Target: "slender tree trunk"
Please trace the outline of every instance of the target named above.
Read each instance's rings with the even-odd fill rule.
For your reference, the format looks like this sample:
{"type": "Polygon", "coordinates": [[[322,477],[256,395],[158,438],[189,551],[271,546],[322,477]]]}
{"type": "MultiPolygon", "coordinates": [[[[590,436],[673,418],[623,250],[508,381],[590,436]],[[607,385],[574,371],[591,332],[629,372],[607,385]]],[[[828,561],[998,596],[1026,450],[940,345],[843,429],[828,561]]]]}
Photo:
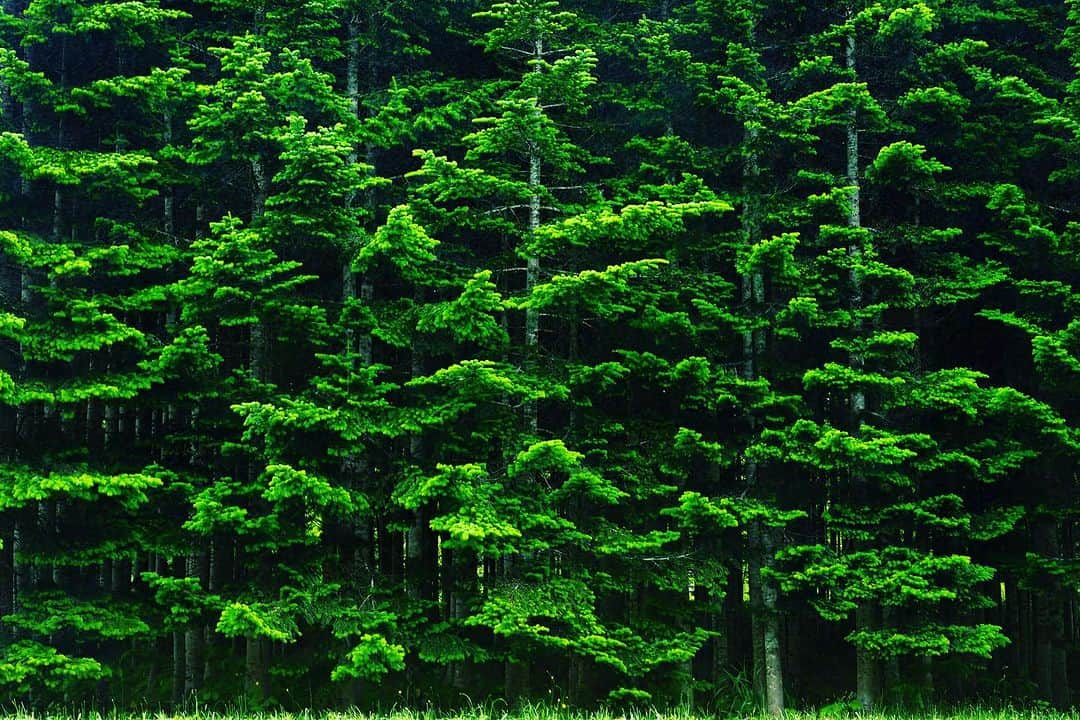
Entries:
{"type": "MultiPolygon", "coordinates": [[[[163,194],[163,232],[170,237],[171,241],[175,231],[175,193],[172,185],[170,184],[163,194]]],[[[163,132],[163,140],[166,145],[170,144],[173,139],[173,119],[170,112],[166,111],[162,114],[163,132]]]]}
{"type": "MultiPolygon", "coordinates": [[[[0,618],[9,615],[15,610],[16,595],[15,565],[13,552],[14,536],[13,528],[10,520],[4,520],[3,525],[3,531],[0,535],[0,541],[2,545],[0,549],[0,618]]],[[[0,647],[8,644],[13,638],[13,629],[8,623],[0,623],[0,647]]]]}
{"type": "MultiPolygon", "coordinates": [[[[781,654],[779,616],[777,610],[777,590],[774,581],[767,576],[763,576],[760,581],[762,601],[762,636],[766,711],[770,716],[777,717],[782,716],[784,711],[784,690],[781,654]]],[[[764,567],[772,567],[775,551],[775,528],[765,526],[760,529],[764,567]]]]}
{"type": "MultiPolygon", "coordinates": [[[[53,240],[59,240],[63,232],[63,211],[64,197],[62,186],[58,183],[54,186],[53,203],[53,211],[50,235],[53,240]]],[[[68,86],[67,36],[63,36],[60,45],[60,72],[59,85],[62,90],[68,86]]],[[[57,124],[57,136],[56,147],[61,151],[65,149],[66,141],[66,130],[64,122],[64,116],[60,115],[57,124]]]]}
{"type": "MultiPolygon", "coordinates": [[[[536,232],[540,224],[540,210],[541,198],[539,193],[542,160],[536,139],[529,139],[529,181],[532,192],[529,201],[528,229],[530,236],[536,232]]],[[[539,309],[530,306],[526,309],[525,326],[525,361],[528,366],[535,362],[539,338],[539,309]]],[[[540,266],[539,257],[531,253],[526,260],[526,271],[525,294],[529,297],[539,280],[540,266]]],[[[538,408],[535,400],[527,400],[524,407],[526,431],[535,436],[538,431],[538,408]]],[[[534,72],[540,73],[544,49],[543,39],[534,40],[534,72]]],[[[538,105],[534,111],[538,115],[541,111],[538,105]]]]}
{"type": "MultiPolygon", "coordinates": [[[[250,371],[252,376],[259,381],[268,382],[270,378],[270,334],[264,319],[260,319],[250,327],[250,371]]],[[[250,164],[253,182],[252,197],[252,222],[256,221],[264,215],[266,201],[268,197],[268,181],[265,168],[261,160],[253,159],[250,164]]]]}
{"type": "Polygon", "coordinates": [[[267,665],[269,645],[267,639],[262,637],[246,637],[245,642],[245,694],[257,702],[265,698],[267,687],[267,665]]]}
{"type": "MultiPolygon", "coordinates": [[[[861,229],[861,188],[859,170],[859,142],[856,109],[849,110],[849,119],[846,130],[846,173],[851,192],[848,217],[848,227],[861,229]]],[[[877,659],[865,649],[857,648],[856,654],[857,666],[857,700],[863,708],[869,710],[877,703],[879,692],[879,671],[877,659]]],[[[877,612],[874,601],[864,601],[856,611],[856,631],[867,630],[874,626],[877,612]]],[[[851,392],[850,407],[855,432],[857,432],[866,408],[866,398],[861,390],[851,392]]],[[[853,267],[851,277],[851,288],[850,307],[857,311],[862,305],[861,282],[858,269],[853,267]]],[[[847,69],[854,74],[856,70],[856,43],[854,34],[848,34],[845,52],[847,69]]],[[[849,256],[858,261],[862,254],[861,244],[853,241],[848,250],[849,256]]],[[[851,367],[859,369],[863,359],[853,354],[850,359],[851,367]]]]}
{"type": "MultiPolygon", "coordinates": [[[[729,565],[727,589],[724,600],[724,614],[728,651],[728,665],[746,666],[745,619],[747,614],[744,596],[744,568],[742,552],[737,552],[729,565]]],[[[727,665],[717,668],[718,674],[727,669],[727,665]]],[[[738,548],[742,543],[732,542],[738,548]]]]}
{"type": "Polygon", "coordinates": [[[504,664],[504,687],[505,701],[510,705],[516,707],[527,701],[530,695],[531,679],[530,666],[527,661],[514,661],[507,659],[504,664]]]}
{"type": "MultiPolygon", "coordinates": [[[[462,549],[454,551],[448,559],[451,569],[449,584],[453,587],[450,597],[450,620],[457,627],[467,616],[467,605],[470,598],[475,597],[477,590],[477,558],[473,552],[462,549]]],[[[468,688],[467,661],[454,661],[451,667],[451,686],[459,691],[468,688]]]]}
{"type": "MultiPolygon", "coordinates": [[[[16,609],[18,582],[14,548],[17,520],[10,516],[2,521],[3,532],[0,537],[0,617],[10,614],[16,609]]],[[[21,270],[11,258],[0,250],[0,307],[14,309],[20,300],[21,292],[21,270]]],[[[18,433],[18,411],[5,403],[0,403],[0,461],[15,461],[18,433]]],[[[11,127],[14,123],[14,111],[10,88],[0,79],[0,101],[2,105],[3,127],[11,127]]],[[[6,348],[0,347],[0,370],[12,377],[20,376],[19,354],[8,352],[6,348]]],[[[13,639],[14,632],[8,624],[0,624],[0,646],[13,639]]],[[[11,3],[5,2],[5,9],[11,3]]]]}
{"type": "MultiPolygon", "coordinates": [[[[172,688],[171,695],[173,703],[179,704],[183,700],[184,682],[186,673],[185,668],[186,651],[185,646],[185,633],[179,629],[175,629],[172,634],[172,649],[173,661],[172,688]]],[[[175,558],[173,572],[174,577],[182,578],[187,574],[186,559],[182,556],[175,558]]]]}
{"type": "MultiPolygon", "coordinates": [[[[185,676],[183,693],[185,698],[189,697],[197,693],[202,687],[205,651],[206,628],[202,622],[196,622],[186,630],[185,639],[185,676]]],[[[210,552],[205,546],[187,558],[187,576],[198,578],[200,585],[204,590],[208,588],[210,572],[210,552]]]]}
{"type": "MultiPolygon", "coordinates": [[[[32,514],[37,511],[33,503],[15,518],[12,532],[13,574],[12,587],[13,608],[16,613],[22,611],[29,595],[37,589],[38,572],[31,564],[18,561],[29,548],[27,542],[36,521],[32,514]]],[[[21,404],[16,407],[14,415],[14,439],[13,448],[30,448],[36,443],[41,412],[34,404],[21,404]]],[[[29,317],[33,314],[36,297],[33,288],[34,278],[30,269],[24,266],[18,271],[17,296],[23,317],[29,317]]],[[[23,137],[29,146],[35,144],[33,134],[35,107],[30,100],[24,99],[21,105],[21,124],[23,137]]],[[[19,207],[25,211],[32,207],[31,196],[31,182],[27,174],[21,174],[18,181],[19,207]]],[[[21,345],[17,356],[21,358],[18,369],[18,379],[25,382],[31,374],[21,345]]],[[[20,226],[26,230],[32,230],[34,218],[20,212],[20,226]]],[[[34,46],[25,48],[25,59],[30,66],[34,65],[34,46]]],[[[15,638],[20,637],[26,631],[15,631],[15,638]]]]}
{"type": "Polygon", "coordinates": [[[918,660],[921,672],[921,690],[924,701],[924,707],[932,707],[935,701],[935,684],[933,670],[933,659],[929,656],[920,656],[918,660]]]}
{"type": "MultiPolygon", "coordinates": [[[[1069,704],[1069,695],[1063,605],[1059,579],[1055,576],[1043,580],[1042,591],[1036,598],[1036,653],[1035,664],[1040,697],[1049,701],[1058,709],[1066,709],[1069,704]]],[[[1036,553],[1052,562],[1060,560],[1060,547],[1057,518],[1049,514],[1040,514],[1033,519],[1032,544],[1036,553]]]]}
{"type": "MultiPolygon", "coordinates": [[[[899,702],[900,698],[899,693],[901,680],[899,658],[894,655],[880,662],[883,674],[881,695],[887,704],[899,702]]],[[[895,628],[897,624],[897,609],[893,606],[882,606],[882,624],[884,628],[895,628]]]]}
{"type": "MultiPolygon", "coordinates": [[[[12,549],[14,561],[13,596],[14,612],[21,612],[24,608],[28,595],[35,590],[35,574],[31,565],[24,562],[19,562],[19,557],[28,549],[25,542],[26,530],[28,523],[24,514],[21,518],[17,517],[14,525],[12,543],[12,549]]],[[[16,632],[16,637],[23,635],[22,631],[16,632]]]]}
{"type": "Polygon", "coordinates": [[[762,620],[763,608],[763,596],[761,582],[762,541],[760,522],[755,521],[750,524],[748,531],[749,556],[748,571],[749,596],[750,604],[751,662],[753,687],[758,698],[763,700],[765,692],[765,638],[762,620]]]}
{"type": "Polygon", "coordinates": [[[782,625],[784,632],[784,653],[783,676],[785,690],[797,697],[801,691],[802,665],[802,652],[803,644],[806,640],[803,635],[806,620],[800,613],[791,613],[786,616],[785,621],[782,625]]]}
{"type": "MultiPolygon", "coordinates": [[[[753,522],[748,529],[749,553],[749,581],[751,632],[751,662],[753,686],[759,698],[765,698],[767,693],[766,646],[765,628],[763,623],[764,599],[761,574],[764,544],[760,522],[753,522]]],[[[742,346],[743,358],[742,373],[744,379],[753,380],[756,376],[757,344],[755,330],[745,330],[742,336],[742,346]]],[[[752,193],[748,192],[742,218],[747,246],[752,245],[760,239],[756,206],[752,198],[752,193]]],[[[754,275],[746,275],[741,278],[741,300],[748,309],[757,307],[755,289],[760,283],[754,275]]],[[[758,164],[756,154],[750,153],[745,167],[747,188],[751,185],[758,175],[758,164]]],[[[757,462],[748,461],[745,470],[745,482],[748,488],[757,486],[758,474],[757,462]]],[[[753,142],[754,130],[749,130],[746,137],[749,142],[753,142]]]]}
{"type": "MultiPolygon", "coordinates": [[[[267,638],[256,636],[245,637],[245,694],[257,702],[264,699],[267,685],[267,638]]],[[[271,373],[271,353],[270,332],[264,319],[260,319],[250,326],[248,368],[250,376],[261,382],[269,382],[271,373]]],[[[253,224],[263,216],[268,195],[268,178],[261,159],[254,159],[250,162],[252,181],[251,214],[253,224]]],[[[249,461],[247,471],[250,478],[254,479],[258,472],[256,463],[249,461]]],[[[255,567],[251,571],[257,575],[253,582],[258,582],[259,568],[255,567]]],[[[262,558],[251,558],[249,562],[260,563],[262,558]]]]}
{"type": "Polygon", "coordinates": [[[1023,643],[1024,639],[1021,634],[1022,610],[1018,582],[1014,574],[1009,573],[1005,578],[1004,634],[1010,639],[1011,643],[1007,650],[1008,664],[1006,670],[1008,676],[1014,683],[1023,677],[1023,643]]]}
{"type": "MultiPolygon", "coordinates": [[[[846,171],[848,184],[851,188],[848,217],[848,227],[853,228],[861,228],[861,186],[859,166],[859,140],[856,111],[853,107],[849,112],[849,119],[846,130],[846,171]]],[[[857,269],[853,268],[851,276],[851,290],[850,307],[857,310],[862,306],[861,280],[857,269]]],[[[851,407],[857,424],[861,415],[865,411],[866,401],[863,392],[856,390],[851,395],[851,407]]],[[[854,34],[847,36],[846,51],[846,64],[849,71],[856,73],[855,53],[856,49],[854,34]]],[[[849,255],[857,262],[862,255],[862,246],[857,242],[853,242],[849,247],[849,255]]],[[[858,368],[862,366],[861,358],[853,355],[850,360],[853,367],[858,368]]]]}
{"type": "MultiPolygon", "coordinates": [[[[870,709],[876,706],[880,694],[879,669],[877,660],[870,651],[861,647],[856,647],[857,673],[856,700],[863,709],[870,709]]],[[[856,610],[856,630],[870,630],[876,628],[876,605],[871,601],[861,602],[856,610]]]]}

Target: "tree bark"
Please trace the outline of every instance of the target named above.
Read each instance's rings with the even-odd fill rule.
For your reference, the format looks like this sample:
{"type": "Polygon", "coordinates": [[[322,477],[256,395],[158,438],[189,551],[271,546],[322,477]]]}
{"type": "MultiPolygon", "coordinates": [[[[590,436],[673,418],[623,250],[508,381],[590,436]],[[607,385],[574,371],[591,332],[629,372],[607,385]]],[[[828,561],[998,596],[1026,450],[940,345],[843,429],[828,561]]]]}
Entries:
{"type": "MultiPolygon", "coordinates": [[[[784,689],[781,657],[780,628],[777,607],[777,591],[775,583],[768,575],[763,575],[760,581],[762,601],[762,633],[765,697],[765,705],[768,715],[776,718],[784,714],[784,689]]],[[[765,526],[760,529],[761,536],[762,568],[769,568],[774,564],[776,528],[765,526]]]]}
{"type": "MultiPolygon", "coordinates": [[[[14,535],[10,520],[5,520],[3,531],[0,535],[0,541],[2,545],[0,549],[0,617],[9,615],[15,610],[15,591],[16,587],[15,576],[15,568],[13,551],[14,535]]],[[[8,623],[0,623],[0,646],[5,645],[13,639],[13,629],[8,623]]]]}
{"type": "Polygon", "coordinates": [[[724,612],[725,628],[727,636],[728,658],[728,664],[717,668],[717,679],[720,672],[726,670],[728,665],[746,667],[746,645],[744,641],[745,633],[746,606],[744,598],[744,570],[742,553],[738,552],[728,568],[728,576],[727,589],[724,600],[724,612]]]}
{"type": "MultiPolygon", "coordinates": [[[[183,695],[187,698],[197,693],[202,686],[205,652],[206,626],[201,622],[197,621],[187,628],[185,636],[185,675],[183,695]]],[[[210,556],[208,548],[204,547],[187,558],[187,576],[198,578],[201,587],[206,590],[209,584],[210,566],[210,556]]]]}
{"type": "MultiPolygon", "coordinates": [[[[1035,665],[1040,696],[1060,710],[1069,706],[1069,695],[1067,665],[1067,651],[1065,642],[1063,603],[1060,580],[1056,575],[1043,579],[1042,591],[1036,599],[1036,650],[1035,665]]],[[[1057,518],[1045,512],[1033,518],[1032,542],[1035,552],[1045,559],[1054,562],[1060,560],[1060,547],[1057,518]]]]}
{"type": "MultiPolygon", "coordinates": [[[[856,110],[852,108],[849,112],[849,119],[846,129],[846,175],[851,191],[847,221],[850,228],[861,228],[861,185],[859,173],[859,141],[856,110]]],[[[861,307],[863,298],[860,278],[857,269],[853,268],[851,272],[851,289],[850,306],[854,311],[861,307]]],[[[860,418],[866,407],[866,400],[863,391],[857,390],[851,394],[850,403],[857,430],[860,418]]],[[[856,45],[855,38],[852,34],[847,36],[846,49],[846,65],[853,75],[856,71],[856,45]]],[[[848,249],[848,255],[857,262],[862,255],[862,247],[858,242],[852,242],[848,249]]],[[[857,369],[862,366],[862,359],[854,354],[850,358],[850,364],[857,369]]]]}
{"type": "Polygon", "coordinates": [[[251,699],[259,703],[266,697],[267,683],[267,663],[269,651],[269,644],[266,638],[260,637],[246,637],[245,642],[245,694],[251,699]]]}
{"type": "MultiPolygon", "coordinates": [[[[901,681],[899,659],[895,654],[881,661],[882,673],[882,682],[881,695],[887,705],[897,703],[902,699],[899,695],[901,681]]],[[[897,624],[897,607],[885,605],[882,608],[882,624],[884,628],[895,628],[897,624]]]]}
{"type": "MultiPolygon", "coordinates": [[[[857,670],[856,699],[859,705],[865,710],[869,710],[875,707],[880,695],[879,670],[879,663],[871,652],[861,647],[856,647],[857,670]]],[[[876,604],[872,601],[865,601],[860,603],[856,611],[856,631],[876,629],[876,604]]]]}
{"type": "Polygon", "coordinates": [[[1008,676],[1014,683],[1023,676],[1023,657],[1022,644],[1024,639],[1021,635],[1022,610],[1017,579],[1010,573],[1004,578],[1005,590],[1004,617],[1003,629],[1006,636],[1010,639],[1011,643],[1007,650],[1008,664],[1005,670],[1008,676]]]}
{"type": "MultiPolygon", "coordinates": [[[[529,138],[529,183],[532,190],[529,200],[528,232],[530,237],[539,229],[541,198],[539,192],[541,177],[541,158],[536,139],[529,138]]],[[[526,309],[524,341],[525,363],[527,367],[535,362],[538,349],[539,327],[539,309],[530,306],[526,309]]],[[[539,257],[531,253],[526,260],[525,295],[530,296],[539,280],[540,266],[539,257]]],[[[539,424],[537,402],[530,399],[525,402],[524,409],[526,431],[536,436],[539,424]]],[[[543,39],[537,38],[534,42],[534,57],[535,63],[533,72],[540,73],[544,49],[543,39]]],[[[538,116],[541,111],[538,98],[537,105],[534,111],[538,116]]]]}
{"type": "Polygon", "coordinates": [[[753,687],[759,700],[764,699],[766,678],[765,661],[765,637],[762,619],[763,609],[763,594],[761,584],[761,570],[762,550],[761,527],[757,520],[750,524],[748,532],[749,550],[748,577],[750,606],[751,662],[753,687]]]}
{"type": "MultiPolygon", "coordinates": [[[[861,229],[861,186],[859,172],[859,142],[856,109],[851,107],[846,131],[846,174],[851,191],[847,221],[850,228],[861,229]]],[[[866,710],[873,708],[877,702],[880,694],[879,663],[871,653],[862,648],[856,648],[857,701],[866,710]]],[[[877,606],[872,600],[860,603],[856,611],[856,631],[872,629],[876,624],[877,606]]],[[[862,416],[866,408],[865,394],[860,390],[854,390],[850,397],[850,407],[854,432],[858,432],[862,416]]],[[[850,307],[855,311],[862,306],[861,281],[856,268],[851,270],[851,286],[850,307]]],[[[847,69],[854,74],[856,70],[856,42],[854,34],[849,34],[846,39],[845,56],[847,69]]],[[[852,242],[848,249],[848,255],[856,261],[863,255],[860,243],[852,242]]],[[[863,359],[853,354],[849,359],[850,365],[857,370],[861,367],[863,359]]]]}

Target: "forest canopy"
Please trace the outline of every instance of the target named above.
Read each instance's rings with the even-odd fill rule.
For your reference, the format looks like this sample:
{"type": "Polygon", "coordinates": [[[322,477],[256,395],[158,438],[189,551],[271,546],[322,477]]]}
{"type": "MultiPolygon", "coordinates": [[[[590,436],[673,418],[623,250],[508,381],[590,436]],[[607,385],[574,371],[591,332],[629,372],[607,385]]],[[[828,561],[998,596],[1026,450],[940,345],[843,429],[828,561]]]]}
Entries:
{"type": "Polygon", "coordinates": [[[488,699],[722,708],[751,691],[770,713],[848,698],[861,707],[965,702],[1074,704],[1080,684],[1080,557],[1076,532],[1080,413],[1080,3],[1036,0],[507,0],[2,0],[0,37],[0,701],[141,708],[190,702],[295,707],[447,706],[488,699]]]}

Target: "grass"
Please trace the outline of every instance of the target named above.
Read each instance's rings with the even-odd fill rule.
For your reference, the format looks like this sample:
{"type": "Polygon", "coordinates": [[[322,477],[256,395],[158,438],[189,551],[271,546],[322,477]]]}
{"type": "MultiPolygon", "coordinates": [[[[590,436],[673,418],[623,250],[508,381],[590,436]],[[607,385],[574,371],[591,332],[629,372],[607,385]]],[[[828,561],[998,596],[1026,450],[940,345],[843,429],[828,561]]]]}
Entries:
{"type": "MultiPolygon", "coordinates": [[[[432,710],[422,711],[394,709],[376,714],[357,711],[339,712],[223,712],[194,710],[175,714],[162,712],[127,713],[121,712],[103,714],[91,711],[50,712],[36,713],[20,710],[5,712],[3,717],[15,720],[711,720],[717,717],[683,710],[601,710],[583,711],[548,705],[532,705],[510,711],[499,703],[458,711],[442,713],[432,710]]],[[[1039,708],[1013,709],[991,709],[972,707],[952,710],[944,709],[915,713],[891,712],[871,713],[851,712],[788,711],[785,720],[830,720],[837,718],[856,720],[1080,720],[1080,712],[1063,713],[1039,708]]],[[[763,715],[731,714],[722,717],[742,720],[765,720],[763,715]]]]}

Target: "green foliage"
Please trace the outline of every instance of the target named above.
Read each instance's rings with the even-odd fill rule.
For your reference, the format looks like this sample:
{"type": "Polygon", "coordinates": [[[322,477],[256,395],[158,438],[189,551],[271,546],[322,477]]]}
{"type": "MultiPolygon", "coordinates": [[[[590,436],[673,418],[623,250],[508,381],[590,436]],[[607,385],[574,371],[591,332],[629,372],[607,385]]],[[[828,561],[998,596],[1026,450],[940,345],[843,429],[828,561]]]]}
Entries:
{"type": "Polygon", "coordinates": [[[109,700],[117,709],[198,706],[243,697],[255,707],[449,707],[462,700],[692,707],[746,714],[761,694],[815,704],[860,687],[860,704],[985,698],[1068,705],[1076,650],[1067,633],[1080,583],[1075,537],[1080,381],[1080,185],[1080,6],[1075,2],[838,2],[650,0],[203,2],[29,0],[0,10],[0,689],[26,708],[109,700]]]}
{"type": "Polygon", "coordinates": [[[366,634],[361,637],[359,643],[346,655],[346,663],[340,665],[333,670],[330,679],[337,681],[353,678],[369,680],[378,680],[389,672],[404,670],[405,651],[401,646],[389,644],[383,636],[366,634]]]}

